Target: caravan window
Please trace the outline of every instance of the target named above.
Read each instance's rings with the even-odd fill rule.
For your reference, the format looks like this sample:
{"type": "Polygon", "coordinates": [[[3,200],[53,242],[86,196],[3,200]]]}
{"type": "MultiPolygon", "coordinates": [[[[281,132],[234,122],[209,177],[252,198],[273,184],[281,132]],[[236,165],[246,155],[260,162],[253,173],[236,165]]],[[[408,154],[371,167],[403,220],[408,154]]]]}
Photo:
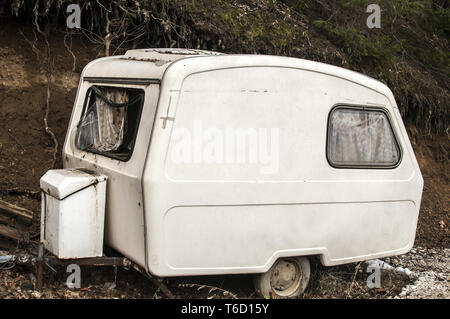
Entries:
{"type": "Polygon", "coordinates": [[[400,149],[394,134],[393,130],[386,112],[382,109],[359,108],[338,106],[331,111],[328,125],[327,158],[331,165],[335,167],[353,167],[357,168],[394,167],[400,162],[400,149]]]}
{"type": "Polygon", "coordinates": [[[77,127],[75,142],[76,146],[82,150],[103,155],[124,161],[128,160],[131,156],[134,146],[141,114],[144,97],[144,91],[139,89],[124,88],[105,86],[92,86],[88,91],[83,109],[82,115],[77,127]]]}

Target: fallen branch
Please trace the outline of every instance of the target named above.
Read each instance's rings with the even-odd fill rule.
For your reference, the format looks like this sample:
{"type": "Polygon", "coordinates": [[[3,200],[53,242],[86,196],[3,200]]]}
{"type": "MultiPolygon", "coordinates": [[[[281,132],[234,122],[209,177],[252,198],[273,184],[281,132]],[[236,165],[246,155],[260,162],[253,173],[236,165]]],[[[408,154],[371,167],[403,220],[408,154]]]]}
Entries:
{"type": "Polygon", "coordinates": [[[0,213],[0,223],[7,224],[12,224],[14,222],[14,218],[7,216],[1,215],[0,213]]]}
{"type": "Polygon", "coordinates": [[[359,262],[355,268],[355,270],[353,276],[352,281],[348,290],[347,291],[347,296],[350,297],[350,294],[353,287],[355,283],[356,277],[361,268],[361,261],[360,264],[359,262]]]}
{"type": "Polygon", "coordinates": [[[11,227],[10,227],[0,224],[0,236],[19,241],[23,241],[27,242],[28,241],[28,237],[26,233],[23,233],[11,227]]]}
{"type": "Polygon", "coordinates": [[[33,212],[30,211],[24,208],[11,204],[4,201],[0,200],[0,212],[9,216],[17,217],[21,219],[26,222],[31,223],[33,219],[33,212]]]}
{"type": "Polygon", "coordinates": [[[137,271],[144,275],[145,276],[161,291],[167,298],[171,299],[175,299],[175,297],[172,293],[163,282],[161,279],[156,279],[158,278],[153,277],[149,274],[141,267],[134,263],[132,263],[132,267],[137,271]]]}
{"type": "Polygon", "coordinates": [[[161,279],[157,279],[153,277],[149,277],[148,275],[148,277],[152,282],[155,286],[156,286],[170,299],[175,299],[174,295],[171,292],[167,287],[162,281],[161,279]]]}
{"type": "Polygon", "coordinates": [[[198,291],[202,289],[205,289],[209,290],[208,295],[208,296],[213,292],[217,291],[222,293],[224,297],[230,297],[234,299],[239,299],[237,295],[232,293],[231,292],[224,289],[218,287],[200,284],[179,284],[178,286],[180,287],[197,288],[197,292],[198,291]]]}
{"type": "Polygon", "coordinates": [[[40,191],[21,190],[20,190],[16,188],[11,188],[13,189],[0,190],[0,194],[1,193],[12,195],[18,195],[25,196],[29,198],[35,199],[39,199],[41,198],[40,191]]]}

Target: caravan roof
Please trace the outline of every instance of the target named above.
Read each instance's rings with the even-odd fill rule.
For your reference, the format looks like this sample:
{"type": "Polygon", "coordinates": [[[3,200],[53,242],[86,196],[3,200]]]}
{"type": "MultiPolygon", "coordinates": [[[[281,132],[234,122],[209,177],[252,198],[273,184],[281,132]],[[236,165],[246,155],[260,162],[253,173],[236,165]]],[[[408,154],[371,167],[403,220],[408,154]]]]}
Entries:
{"type": "Polygon", "coordinates": [[[193,64],[197,65],[200,72],[206,69],[221,69],[237,67],[258,66],[268,66],[303,69],[305,70],[327,74],[348,80],[357,83],[380,93],[384,95],[390,99],[394,107],[396,107],[392,93],[386,85],[374,79],[359,73],[339,67],[322,63],[297,58],[263,55],[226,54],[217,52],[191,49],[180,49],[176,48],[168,49],[146,49],[128,50],[124,55],[107,57],[95,60],[88,64],[83,71],[82,77],[86,80],[90,78],[125,79],[144,80],[152,80],[159,83],[162,80],[167,69],[177,61],[190,59],[189,63],[186,63],[192,73],[196,72],[193,64]],[[201,63],[192,63],[194,59],[201,63]]]}

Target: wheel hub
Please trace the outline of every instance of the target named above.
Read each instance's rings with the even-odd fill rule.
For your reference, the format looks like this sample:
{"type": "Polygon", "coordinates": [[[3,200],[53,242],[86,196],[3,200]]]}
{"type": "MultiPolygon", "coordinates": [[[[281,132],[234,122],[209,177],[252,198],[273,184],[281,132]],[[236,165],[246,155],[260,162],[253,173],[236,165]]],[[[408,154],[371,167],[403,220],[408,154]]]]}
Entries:
{"type": "Polygon", "coordinates": [[[282,295],[288,296],[292,293],[296,291],[299,287],[302,277],[299,265],[295,261],[286,259],[278,261],[274,268],[272,272],[271,279],[271,285],[272,289],[276,291],[277,294],[282,295]]]}

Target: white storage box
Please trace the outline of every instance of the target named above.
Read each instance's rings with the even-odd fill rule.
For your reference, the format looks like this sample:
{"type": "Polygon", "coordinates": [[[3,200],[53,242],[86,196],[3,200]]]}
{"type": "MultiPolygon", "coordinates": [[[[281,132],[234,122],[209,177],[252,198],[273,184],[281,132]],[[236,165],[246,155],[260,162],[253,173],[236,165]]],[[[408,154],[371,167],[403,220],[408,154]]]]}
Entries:
{"type": "Polygon", "coordinates": [[[41,241],[47,249],[59,258],[82,258],[103,256],[103,242],[105,207],[106,185],[107,177],[88,170],[80,169],[58,169],[49,171],[39,180],[42,193],[41,216],[41,241]]]}

